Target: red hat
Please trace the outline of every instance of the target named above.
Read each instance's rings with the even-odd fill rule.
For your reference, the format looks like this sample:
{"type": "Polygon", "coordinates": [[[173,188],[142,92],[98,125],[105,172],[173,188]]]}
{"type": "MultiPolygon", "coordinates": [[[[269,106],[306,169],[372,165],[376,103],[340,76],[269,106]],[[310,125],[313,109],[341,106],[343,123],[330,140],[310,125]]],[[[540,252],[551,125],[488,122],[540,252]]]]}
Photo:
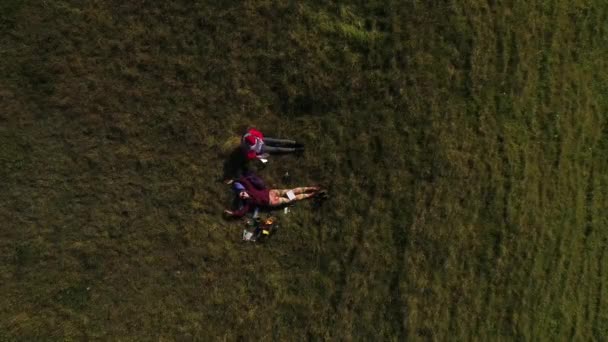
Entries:
{"type": "Polygon", "coordinates": [[[255,136],[251,135],[247,135],[249,136],[245,137],[246,142],[250,145],[255,145],[256,141],[255,136]]]}

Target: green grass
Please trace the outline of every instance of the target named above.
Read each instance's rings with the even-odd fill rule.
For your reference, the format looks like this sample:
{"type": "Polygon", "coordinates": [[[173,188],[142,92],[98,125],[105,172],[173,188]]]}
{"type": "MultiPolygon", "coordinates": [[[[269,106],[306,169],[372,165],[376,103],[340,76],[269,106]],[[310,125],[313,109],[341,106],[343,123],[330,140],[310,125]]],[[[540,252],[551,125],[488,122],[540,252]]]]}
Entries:
{"type": "Polygon", "coordinates": [[[486,1],[375,1],[338,5],[309,1],[298,4],[275,1],[237,2],[46,1],[4,0],[0,10],[0,340],[118,339],[279,340],[603,340],[608,338],[608,173],[608,4],[600,0],[504,2],[486,1]],[[324,184],[333,196],[320,210],[300,202],[289,215],[280,214],[282,230],[264,246],[240,243],[240,223],[221,219],[221,211],[230,204],[230,192],[221,182],[227,142],[249,123],[272,136],[297,138],[308,145],[304,157],[277,157],[260,173],[273,187],[324,184]],[[287,183],[281,177],[286,170],[292,175],[287,183]]]}

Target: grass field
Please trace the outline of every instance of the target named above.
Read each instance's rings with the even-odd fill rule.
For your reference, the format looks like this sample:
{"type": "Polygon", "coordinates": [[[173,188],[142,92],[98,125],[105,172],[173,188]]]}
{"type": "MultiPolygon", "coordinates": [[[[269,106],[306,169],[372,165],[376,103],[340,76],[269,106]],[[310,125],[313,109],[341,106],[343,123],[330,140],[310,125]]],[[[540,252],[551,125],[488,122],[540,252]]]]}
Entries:
{"type": "Polygon", "coordinates": [[[0,340],[473,340],[607,340],[608,332],[608,3],[602,0],[460,1],[353,1],[338,5],[320,1],[132,1],[2,0],[0,12],[0,340]],[[275,157],[259,174],[274,187],[324,184],[333,196],[321,209],[299,202],[288,215],[278,213],[283,229],[265,245],[241,243],[239,222],[223,220],[221,213],[230,203],[230,190],[222,184],[229,143],[244,125],[254,125],[270,136],[297,138],[308,145],[303,157],[275,157]]]}

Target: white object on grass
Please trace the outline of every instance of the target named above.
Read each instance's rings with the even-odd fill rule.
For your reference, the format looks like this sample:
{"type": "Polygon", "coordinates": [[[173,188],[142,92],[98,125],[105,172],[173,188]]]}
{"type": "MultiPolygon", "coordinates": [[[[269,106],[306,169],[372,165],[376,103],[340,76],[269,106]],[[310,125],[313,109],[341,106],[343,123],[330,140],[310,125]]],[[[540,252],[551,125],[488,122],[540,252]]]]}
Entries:
{"type": "Polygon", "coordinates": [[[290,211],[288,207],[285,207],[284,210],[284,214],[288,214],[290,211]]]}
{"type": "Polygon", "coordinates": [[[268,160],[264,158],[260,158],[259,160],[263,163],[264,163],[264,164],[268,162],[268,160]]]}
{"type": "Polygon", "coordinates": [[[243,233],[243,240],[247,241],[251,240],[252,236],[253,236],[253,232],[246,230],[244,230],[243,233]]]}

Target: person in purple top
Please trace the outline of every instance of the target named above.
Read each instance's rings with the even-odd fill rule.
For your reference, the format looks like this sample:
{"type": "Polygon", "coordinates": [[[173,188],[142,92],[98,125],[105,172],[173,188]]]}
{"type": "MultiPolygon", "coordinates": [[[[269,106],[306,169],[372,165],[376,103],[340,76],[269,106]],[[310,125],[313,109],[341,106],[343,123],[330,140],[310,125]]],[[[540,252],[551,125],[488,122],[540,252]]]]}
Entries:
{"type": "Polygon", "coordinates": [[[244,202],[241,208],[235,211],[229,210],[223,210],[227,216],[240,217],[244,215],[250,210],[256,207],[272,208],[302,200],[315,196],[321,191],[319,187],[299,187],[292,189],[267,189],[261,180],[257,176],[251,175],[240,176],[238,180],[232,182],[234,188],[238,193],[238,197],[244,202]]]}

